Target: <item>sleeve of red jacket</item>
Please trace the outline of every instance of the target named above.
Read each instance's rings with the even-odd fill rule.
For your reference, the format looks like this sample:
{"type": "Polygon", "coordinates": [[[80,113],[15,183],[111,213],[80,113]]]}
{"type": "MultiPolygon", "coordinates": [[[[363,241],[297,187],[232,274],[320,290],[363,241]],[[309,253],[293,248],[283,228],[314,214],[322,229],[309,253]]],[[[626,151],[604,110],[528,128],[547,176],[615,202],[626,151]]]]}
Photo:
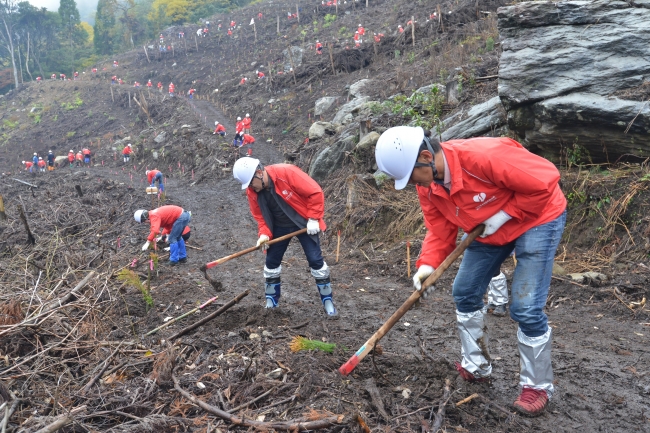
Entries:
{"type": "Polygon", "coordinates": [[[147,179],[149,184],[151,184],[154,176],[156,174],[152,171],[150,171],[147,175],[147,179]]]}
{"type": "Polygon", "coordinates": [[[261,210],[257,201],[257,194],[249,189],[246,190],[251,212],[258,225],[258,236],[265,235],[272,239],[272,233],[268,226],[267,226],[262,214],[261,210]]]}
{"type": "Polygon", "coordinates": [[[150,233],[147,239],[150,242],[154,241],[154,240],[158,235],[160,233],[161,223],[161,219],[159,215],[150,212],[149,214],[150,228],[150,233]]]}
{"type": "Polygon", "coordinates": [[[515,144],[506,152],[501,152],[498,159],[490,158],[488,165],[482,164],[484,173],[488,179],[495,183],[498,187],[514,191],[513,197],[502,209],[516,221],[521,222],[526,220],[539,218],[551,198],[560,179],[559,171],[550,161],[531,153],[513,140],[502,138],[505,142],[511,141],[515,144]]]}
{"type": "Polygon", "coordinates": [[[294,191],[300,195],[305,201],[307,205],[307,218],[309,219],[322,220],[324,216],[324,194],[319,184],[308,175],[297,167],[292,167],[287,174],[288,179],[294,191]]]}
{"type": "Polygon", "coordinates": [[[418,187],[418,194],[421,206],[424,216],[425,225],[427,229],[427,233],[423,242],[420,255],[416,262],[417,269],[422,265],[428,265],[438,269],[440,264],[454,249],[456,245],[456,240],[458,233],[458,227],[446,219],[438,209],[428,200],[429,188],[418,187]]]}

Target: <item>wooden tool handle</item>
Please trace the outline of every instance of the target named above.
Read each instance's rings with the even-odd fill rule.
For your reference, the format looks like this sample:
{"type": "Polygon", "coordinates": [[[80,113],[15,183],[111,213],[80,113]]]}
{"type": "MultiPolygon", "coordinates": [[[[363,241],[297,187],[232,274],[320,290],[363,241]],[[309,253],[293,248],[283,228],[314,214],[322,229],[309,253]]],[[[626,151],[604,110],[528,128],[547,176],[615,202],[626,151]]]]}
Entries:
{"type": "MultiPolygon", "coordinates": [[[[339,372],[345,376],[351,373],[363,358],[373,349],[376,344],[416,302],[420,298],[422,291],[415,290],[403,304],[398,309],[359,349],[348,361],[339,368],[339,372]]],[[[440,265],[422,284],[423,289],[432,285],[438,280],[447,269],[483,231],[485,226],[481,224],[471,231],[468,235],[440,265]]]]}
{"type": "Polygon", "coordinates": [[[246,249],[230,255],[208,263],[205,266],[206,269],[209,269],[230,260],[260,249],[264,245],[271,245],[275,243],[280,242],[293,237],[301,234],[306,233],[307,229],[303,227],[303,229],[296,231],[275,239],[269,241],[264,244],[246,249]]]}

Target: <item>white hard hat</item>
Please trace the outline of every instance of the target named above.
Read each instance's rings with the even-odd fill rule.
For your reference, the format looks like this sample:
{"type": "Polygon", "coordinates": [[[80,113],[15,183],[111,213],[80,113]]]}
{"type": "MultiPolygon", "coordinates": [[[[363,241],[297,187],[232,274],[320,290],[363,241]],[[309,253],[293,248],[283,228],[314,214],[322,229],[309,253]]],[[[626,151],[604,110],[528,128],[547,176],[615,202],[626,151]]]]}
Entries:
{"type": "Polygon", "coordinates": [[[359,27],[362,27],[361,23],[360,25],[359,23],[359,27]]]}
{"type": "Polygon", "coordinates": [[[44,158],[40,157],[39,156],[39,160],[42,160],[44,158]]]}
{"type": "Polygon", "coordinates": [[[145,174],[148,175],[149,174],[151,170],[146,170],[145,174]]]}
{"type": "Polygon", "coordinates": [[[237,117],[237,121],[240,121],[241,119],[241,117],[237,117]]]}
{"type": "Polygon", "coordinates": [[[248,113],[246,113],[246,117],[250,117],[250,114],[248,113]]]}
{"type": "Polygon", "coordinates": [[[142,215],[147,211],[145,210],[136,210],[134,214],[134,218],[136,222],[141,223],[142,221],[142,215]]]}
{"type": "Polygon", "coordinates": [[[219,124],[218,120],[217,122],[216,120],[214,124],[215,124],[215,126],[219,124]]]}
{"type": "Polygon", "coordinates": [[[53,153],[52,150],[49,150],[48,153],[53,153]]]}
{"type": "Polygon", "coordinates": [[[233,166],[233,175],[235,179],[239,181],[242,185],[242,189],[246,189],[249,185],[252,180],[255,173],[259,165],[260,161],[257,159],[250,157],[244,157],[237,160],[233,166]]]}
{"type": "Polygon", "coordinates": [[[256,74],[259,73],[259,70],[256,70],[256,74]]]}
{"type": "Polygon", "coordinates": [[[74,152],[71,148],[70,152],[74,152]]]}
{"type": "Polygon", "coordinates": [[[319,43],[319,40],[317,40],[316,43],[319,43]]]}
{"type": "Polygon", "coordinates": [[[34,156],[37,156],[37,153],[35,151],[34,156]]]}
{"type": "Polygon", "coordinates": [[[410,178],[419,153],[419,149],[424,139],[424,130],[420,127],[399,126],[388,129],[380,136],[375,149],[375,157],[379,170],[385,173],[395,180],[395,189],[400,190],[406,186],[410,178]]]}
{"type": "Polygon", "coordinates": [[[25,161],[22,161],[22,164],[25,164],[25,161]]]}
{"type": "Polygon", "coordinates": [[[132,143],[131,145],[129,142],[128,147],[132,147],[132,143]]]}

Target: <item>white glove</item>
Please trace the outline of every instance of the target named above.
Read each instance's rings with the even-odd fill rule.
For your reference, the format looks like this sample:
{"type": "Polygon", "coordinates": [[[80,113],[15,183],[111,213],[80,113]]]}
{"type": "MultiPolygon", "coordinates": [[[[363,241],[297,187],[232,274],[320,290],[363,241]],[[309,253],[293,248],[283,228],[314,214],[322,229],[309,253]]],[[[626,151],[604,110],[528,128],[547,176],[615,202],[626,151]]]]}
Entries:
{"type": "Polygon", "coordinates": [[[170,247],[165,247],[163,250],[167,252],[171,251],[170,250],[170,247]]]}
{"type": "Polygon", "coordinates": [[[317,220],[313,219],[309,219],[307,223],[307,234],[311,235],[315,235],[319,233],[320,232],[320,228],[319,223],[317,220]]]}
{"type": "MultiPolygon", "coordinates": [[[[258,248],[259,246],[267,243],[269,241],[269,237],[266,235],[260,235],[256,245],[258,248]]],[[[264,245],[262,249],[264,249],[263,250],[267,248],[266,245],[264,245]]]]}
{"type": "Polygon", "coordinates": [[[147,251],[149,249],[150,243],[149,241],[148,241],[144,243],[141,249],[143,251],[147,251]]]}
{"type": "Polygon", "coordinates": [[[484,238],[495,233],[500,227],[512,218],[512,217],[502,210],[491,217],[484,221],[485,227],[484,231],[479,237],[484,238]]]}
{"type": "Polygon", "coordinates": [[[155,242],[157,243],[161,241],[162,240],[162,236],[159,236],[155,238],[154,241],[155,242]]]}
{"type": "Polygon", "coordinates": [[[418,269],[416,273],[413,278],[413,284],[414,288],[418,291],[422,291],[422,282],[428,278],[435,270],[434,268],[428,265],[421,265],[418,269]]]}

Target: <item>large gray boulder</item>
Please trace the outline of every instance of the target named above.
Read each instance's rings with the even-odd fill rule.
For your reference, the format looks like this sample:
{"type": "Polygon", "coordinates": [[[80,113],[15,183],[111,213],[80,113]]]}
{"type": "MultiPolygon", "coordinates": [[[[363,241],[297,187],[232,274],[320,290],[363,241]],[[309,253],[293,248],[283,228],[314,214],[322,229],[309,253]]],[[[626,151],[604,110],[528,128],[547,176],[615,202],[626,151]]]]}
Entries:
{"type": "Polygon", "coordinates": [[[354,98],[360,98],[368,93],[364,91],[367,86],[378,84],[374,80],[370,79],[363,79],[356,82],[349,86],[349,95],[354,98]]]}
{"type": "Polygon", "coordinates": [[[308,136],[310,140],[316,140],[325,137],[327,134],[332,135],[336,133],[336,129],[332,123],[326,122],[322,122],[314,122],[310,127],[308,136]]]}
{"type": "Polygon", "coordinates": [[[340,107],[338,111],[334,117],[331,123],[343,125],[349,123],[353,120],[353,112],[361,108],[370,98],[364,96],[362,97],[356,98],[340,107]]]}
{"type": "Polygon", "coordinates": [[[479,136],[491,136],[498,135],[502,132],[502,128],[507,122],[507,117],[506,112],[501,103],[500,98],[497,96],[485,102],[472,107],[467,113],[467,117],[443,132],[441,136],[442,141],[457,139],[462,139],[479,136]]]}
{"type": "Polygon", "coordinates": [[[284,64],[284,71],[287,72],[290,70],[292,64],[291,61],[293,61],[293,66],[296,68],[302,64],[302,59],[304,51],[303,49],[297,46],[291,46],[291,56],[289,53],[289,49],[285,49],[282,53],[285,59],[284,64]]]}
{"type": "Polygon", "coordinates": [[[354,149],[358,138],[357,133],[359,125],[352,123],[342,130],[337,140],[334,144],[323,149],[315,156],[309,168],[309,176],[318,181],[323,181],[342,166],[347,154],[354,149]]]}
{"type": "Polygon", "coordinates": [[[325,114],[338,99],[338,97],[323,97],[318,99],[315,103],[315,107],[314,114],[317,116],[325,114]]]}
{"type": "Polygon", "coordinates": [[[587,149],[593,161],[613,160],[624,154],[646,155],[650,150],[650,108],[633,95],[650,77],[650,2],[646,0],[624,1],[597,0],[593,1],[530,2],[498,9],[499,29],[502,40],[503,53],[500,60],[499,79],[499,96],[508,113],[508,126],[524,144],[533,149],[548,151],[547,156],[558,155],[562,147],[576,143],[587,149]],[[626,135],[626,127],[639,114],[626,135]]]}

